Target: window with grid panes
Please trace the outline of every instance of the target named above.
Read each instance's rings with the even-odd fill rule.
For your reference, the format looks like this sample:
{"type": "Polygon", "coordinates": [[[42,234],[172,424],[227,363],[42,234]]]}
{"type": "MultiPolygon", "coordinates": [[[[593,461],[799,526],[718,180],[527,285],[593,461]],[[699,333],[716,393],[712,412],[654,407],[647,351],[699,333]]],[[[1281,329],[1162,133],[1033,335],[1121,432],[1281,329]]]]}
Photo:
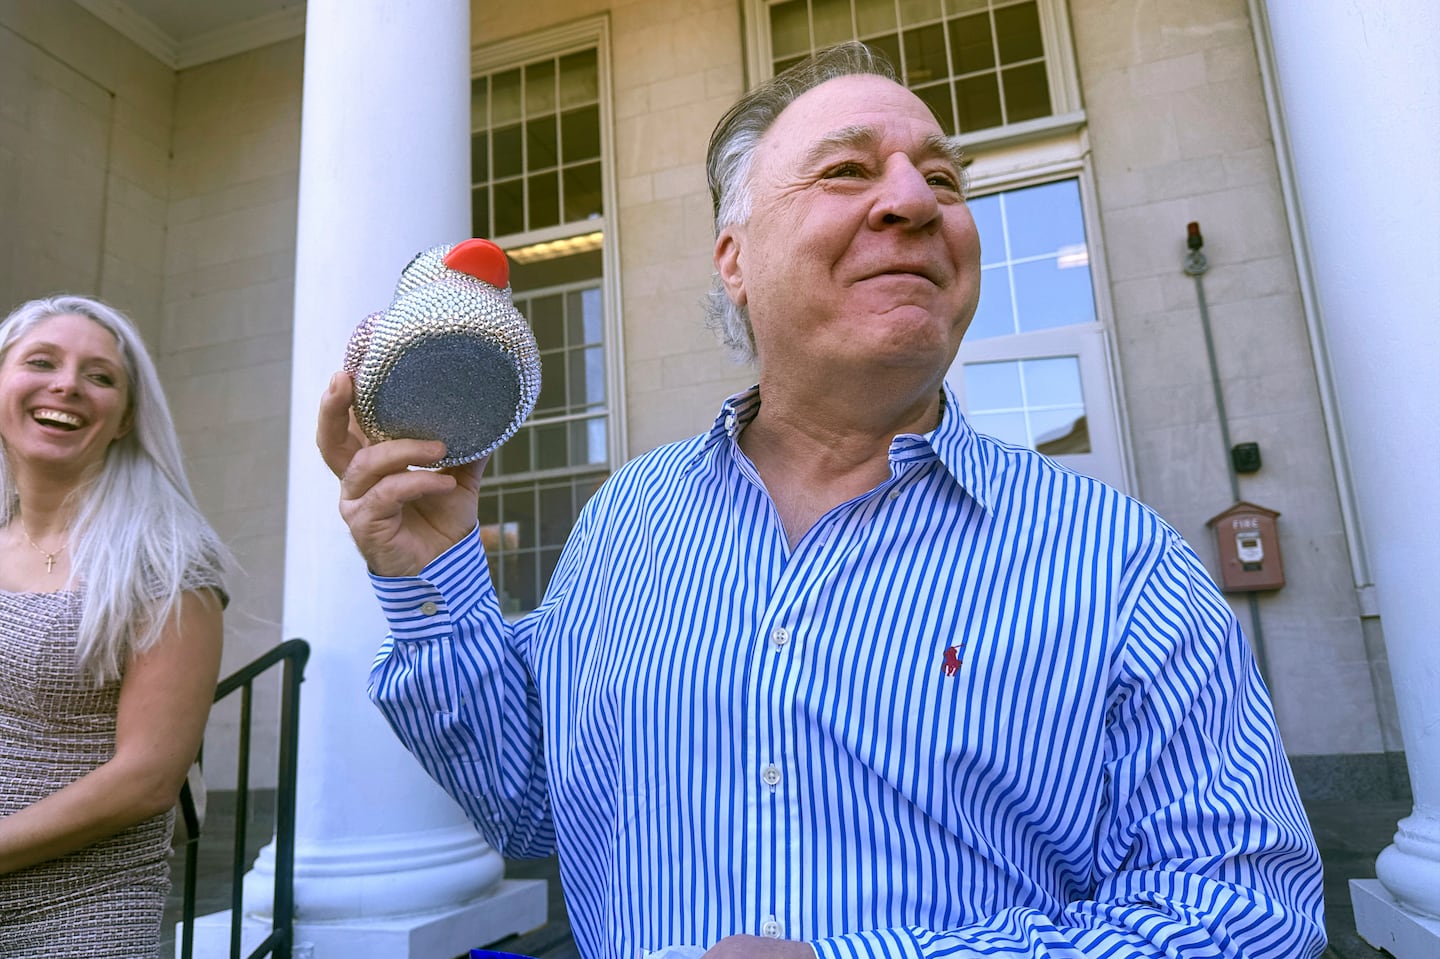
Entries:
{"type": "Polygon", "coordinates": [[[604,265],[605,219],[598,49],[594,47],[540,57],[472,77],[472,227],[475,235],[493,238],[510,255],[512,297],[535,333],[542,366],[540,394],[530,420],[492,456],[479,497],[480,531],[503,612],[514,616],[537,606],[580,509],[610,472],[612,448],[604,265]]]}
{"type": "Polygon", "coordinates": [[[948,134],[969,133],[1049,116],[1054,112],[1038,0],[786,0],[767,4],[771,72],[777,73],[814,51],[844,40],[859,39],[885,54],[909,87],[930,106],[948,134]]]}

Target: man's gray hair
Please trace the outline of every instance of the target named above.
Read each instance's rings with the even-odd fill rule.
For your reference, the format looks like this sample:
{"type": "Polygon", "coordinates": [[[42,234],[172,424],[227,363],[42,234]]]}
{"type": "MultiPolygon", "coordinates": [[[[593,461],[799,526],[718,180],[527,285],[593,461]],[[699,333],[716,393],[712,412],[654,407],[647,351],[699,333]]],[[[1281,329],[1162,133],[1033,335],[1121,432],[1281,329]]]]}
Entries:
{"type": "MultiPolygon", "coordinates": [[[[747,222],[751,213],[750,172],[756,146],[783,110],[802,95],[829,80],[852,75],[875,75],[899,82],[895,69],[884,56],[859,41],[848,41],[821,51],[769,79],[737,101],[720,120],[710,138],[706,166],[716,233],[729,225],[747,222]]],[[[732,302],[716,273],[705,301],[707,324],[717,332],[739,362],[749,363],[755,360],[755,344],[747,308],[732,302]]]]}

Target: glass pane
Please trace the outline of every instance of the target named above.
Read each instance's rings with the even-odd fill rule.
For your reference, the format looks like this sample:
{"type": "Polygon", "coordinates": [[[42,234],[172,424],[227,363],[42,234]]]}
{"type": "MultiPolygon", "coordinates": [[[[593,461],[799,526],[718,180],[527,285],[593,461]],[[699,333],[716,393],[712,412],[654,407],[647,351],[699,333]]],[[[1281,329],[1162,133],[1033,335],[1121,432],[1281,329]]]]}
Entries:
{"type": "Polygon", "coordinates": [[[582,104],[596,102],[598,98],[598,77],[597,54],[594,48],[561,57],[560,62],[560,105],[562,109],[582,104]]]}
{"type": "Polygon", "coordinates": [[[930,109],[935,116],[945,134],[952,135],[956,132],[953,111],[953,104],[949,81],[925,87],[918,88],[913,91],[930,109]]]}
{"type": "Polygon", "coordinates": [[[775,4],[770,9],[771,45],[773,58],[778,59],[792,58],[808,53],[810,49],[807,7],[805,0],[790,0],[790,2],[775,4]]]}
{"type": "Polygon", "coordinates": [[[896,30],[898,25],[893,0],[856,0],[855,17],[858,31],[857,36],[862,39],[866,38],[869,34],[896,30]]]}
{"type": "Polygon", "coordinates": [[[530,472],[534,467],[534,440],[533,432],[528,429],[520,429],[515,435],[505,441],[505,457],[508,461],[507,472],[530,472]]]}
{"type": "Polygon", "coordinates": [[[535,430],[537,449],[537,469],[544,470],[562,468],[570,464],[567,441],[567,429],[564,423],[537,426],[535,430]]]}
{"type": "Polygon", "coordinates": [[[494,184],[494,236],[500,236],[522,232],[524,228],[523,219],[524,208],[523,203],[523,181],[517,179],[494,184]]]}
{"type": "Polygon", "coordinates": [[[1044,57],[1043,39],[1036,6],[1032,1],[1013,6],[998,8],[994,11],[994,21],[1001,64],[1009,64],[1029,59],[1044,57]]]}
{"type": "Polygon", "coordinates": [[[996,64],[988,15],[982,14],[963,17],[951,21],[948,26],[951,48],[957,75],[993,69],[996,64]]]}
{"type": "Polygon", "coordinates": [[[583,448],[585,461],[590,464],[597,465],[608,463],[608,433],[606,427],[606,420],[600,416],[584,421],[586,436],[583,448]]]}
{"type": "Polygon", "coordinates": [[[967,341],[996,336],[1012,335],[1016,331],[1010,287],[1010,274],[1005,265],[981,269],[981,294],[977,311],[966,335],[967,341]]]}
{"type": "Polygon", "coordinates": [[[490,123],[492,127],[518,122],[521,117],[521,74],[517,68],[493,75],[491,95],[491,116],[490,123]]]}
{"type": "Polygon", "coordinates": [[[568,342],[571,346],[594,344],[600,343],[603,335],[603,321],[601,292],[597,287],[568,294],[567,308],[568,342]]]}
{"type": "Polygon", "coordinates": [[[498,178],[518,176],[524,172],[520,124],[516,124],[496,129],[493,134],[493,158],[494,176],[498,178]]]}
{"type": "Polygon", "coordinates": [[[537,575],[533,552],[503,554],[501,561],[503,592],[501,599],[502,612],[512,615],[517,612],[528,609],[533,609],[538,602],[538,588],[537,575]]]}
{"type": "Polygon", "coordinates": [[[953,15],[978,11],[985,11],[988,7],[989,0],[947,0],[946,7],[949,14],[953,15]]]}
{"type": "Polygon", "coordinates": [[[873,38],[867,41],[867,45],[886,59],[898,72],[902,61],[900,51],[900,37],[896,34],[888,34],[873,38]]]}
{"type": "Polygon", "coordinates": [[[1002,123],[998,86],[995,74],[982,74],[957,81],[957,109],[961,133],[998,126],[1002,123]]]}
{"type": "Polygon", "coordinates": [[[940,18],[942,14],[941,0],[900,0],[900,19],[902,27],[940,18]]]}
{"type": "Polygon", "coordinates": [[[507,528],[505,532],[509,533],[508,527],[513,523],[516,527],[515,545],[519,548],[534,548],[537,544],[537,532],[533,494],[530,490],[522,486],[518,490],[502,491],[501,504],[501,513],[507,528]]]}
{"type": "Polygon", "coordinates": [[[496,452],[500,459],[497,465],[498,474],[513,474],[530,472],[532,468],[531,461],[531,431],[523,427],[496,452]]]}
{"type": "Polygon", "coordinates": [[[905,84],[911,86],[941,79],[949,76],[945,47],[944,30],[940,24],[907,31],[903,34],[905,59],[905,84]]]}
{"type": "Polygon", "coordinates": [[[1022,361],[1027,406],[1033,407],[1058,406],[1084,408],[1078,357],[1066,356],[1022,361]]]}
{"type": "Polygon", "coordinates": [[[1019,363],[1012,361],[964,364],[963,371],[967,409],[979,411],[1018,410],[1024,407],[1024,395],[1022,390],[1019,363]]]}
{"type": "Polygon", "coordinates": [[[482,186],[472,191],[472,212],[471,235],[478,237],[488,237],[492,235],[489,219],[489,188],[482,186]]]}
{"type": "Polygon", "coordinates": [[[564,162],[568,164],[597,158],[600,154],[599,111],[598,105],[565,112],[561,116],[561,133],[564,162]]]}
{"type": "Polygon", "coordinates": [[[547,587],[562,553],[562,548],[541,549],[539,556],[539,573],[542,594],[547,587]]]}
{"type": "Polygon", "coordinates": [[[1071,247],[1085,244],[1085,233],[1077,181],[1071,179],[1006,192],[1002,197],[1008,231],[1010,257],[1019,259],[1042,255],[1055,256],[1071,247]]]}
{"type": "Polygon", "coordinates": [[[525,112],[527,117],[533,117],[539,114],[550,113],[556,109],[556,94],[555,85],[556,79],[555,61],[547,60],[541,63],[532,64],[525,67],[525,112]]]}
{"type": "Polygon", "coordinates": [[[1004,69],[1002,74],[1005,96],[1006,118],[1010,124],[1040,117],[1049,116],[1052,112],[1045,66],[1042,61],[1028,65],[1004,69]]]}
{"type": "Polygon", "coordinates": [[[1045,259],[1013,265],[1013,272],[1019,329],[1023,332],[1094,322],[1094,300],[1088,267],[1060,268],[1056,259],[1045,259]]]}
{"type": "Polygon", "coordinates": [[[479,184],[487,180],[489,175],[488,154],[488,135],[483,132],[472,135],[471,144],[471,184],[479,184]]]}
{"type": "Polygon", "coordinates": [[[537,415],[557,414],[563,413],[566,405],[565,393],[566,381],[566,354],[562,351],[541,355],[542,370],[540,390],[534,410],[537,415]]]}
{"type": "Polygon", "coordinates": [[[482,130],[488,128],[489,124],[488,111],[488,78],[484,76],[472,78],[471,85],[471,130],[482,130]]]}
{"type": "Polygon", "coordinates": [[[811,0],[814,40],[815,48],[819,49],[854,37],[851,20],[849,0],[811,0]]]}
{"type": "Polygon", "coordinates": [[[570,398],[572,404],[584,403],[588,408],[603,405],[606,401],[605,354],[603,347],[596,346],[585,349],[581,356],[572,356],[572,378],[575,373],[575,366],[583,367],[583,390],[577,391],[572,387],[570,398]]]}
{"type": "Polygon", "coordinates": [[[539,348],[543,352],[554,351],[564,348],[564,307],[561,295],[546,295],[529,300],[524,309],[533,331],[539,348]]]}
{"type": "Polygon", "coordinates": [[[573,462],[577,465],[583,464],[590,465],[603,461],[592,456],[590,431],[591,421],[587,420],[579,420],[570,422],[570,439],[573,462]]]}
{"type": "MultiPolygon", "coordinates": [[[[481,492],[478,498],[478,522],[483,526],[498,523],[498,494],[491,492],[481,492]]],[[[487,549],[490,544],[486,543],[487,549]]]]}
{"type": "Polygon", "coordinates": [[[553,113],[527,120],[525,125],[527,154],[526,155],[526,169],[531,172],[538,170],[557,166],[559,157],[558,149],[556,117],[553,113]]]}
{"type": "Polygon", "coordinates": [[[966,418],[975,430],[1008,443],[1021,446],[1029,446],[1029,437],[1025,415],[1021,413],[985,413],[967,413],[966,418]]]}
{"type": "Polygon", "coordinates": [[[1078,407],[1066,410],[1053,410],[1033,412],[1030,416],[1030,426],[1035,449],[1048,455],[1059,455],[1089,453],[1091,448],[1088,432],[1088,423],[1083,408],[1078,407]]]}
{"type": "Polygon", "coordinates": [[[529,181],[529,229],[534,230],[556,225],[560,222],[558,174],[554,171],[533,175],[529,181]]]}
{"type": "Polygon", "coordinates": [[[541,544],[548,545],[563,544],[574,524],[575,512],[571,483],[543,485],[539,490],[541,525],[541,544]]]}
{"type": "Polygon", "coordinates": [[[563,178],[564,202],[564,218],[567,223],[603,215],[603,206],[600,179],[600,163],[592,163],[565,170],[563,178]]]}
{"type": "Polygon", "coordinates": [[[1000,207],[1000,194],[990,194],[969,199],[967,205],[976,225],[982,246],[982,264],[988,265],[1006,262],[1006,249],[1000,207]]]}

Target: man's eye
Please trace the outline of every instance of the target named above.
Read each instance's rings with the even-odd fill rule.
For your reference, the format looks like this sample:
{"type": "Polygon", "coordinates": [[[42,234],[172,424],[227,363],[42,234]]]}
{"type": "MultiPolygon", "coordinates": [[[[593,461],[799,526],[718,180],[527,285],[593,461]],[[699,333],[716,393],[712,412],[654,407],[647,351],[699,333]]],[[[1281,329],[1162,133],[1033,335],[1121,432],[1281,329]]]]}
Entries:
{"type": "Polygon", "coordinates": [[[842,178],[863,176],[864,170],[860,164],[851,162],[845,162],[832,167],[826,171],[825,178],[842,178]]]}
{"type": "Polygon", "coordinates": [[[955,191],[959,191],[959,183],[957,178],[952,174],[941,172],[932,173],[927,176],[927,182],[933,186],[955,191]]]}

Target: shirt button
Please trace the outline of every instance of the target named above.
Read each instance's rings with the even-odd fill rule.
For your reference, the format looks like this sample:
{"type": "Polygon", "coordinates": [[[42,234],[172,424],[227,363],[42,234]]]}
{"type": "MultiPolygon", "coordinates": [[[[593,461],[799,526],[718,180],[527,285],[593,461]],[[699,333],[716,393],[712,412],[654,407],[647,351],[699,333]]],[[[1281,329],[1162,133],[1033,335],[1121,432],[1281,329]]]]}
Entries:
{"type": "Polygon", "coordinates": [[[771,640],[776,648],[782,648],[788,643],[790,636],[788,629],[782,626],[774,629],[771,635],[771,640]]]}
{"type": "Polygon", "coordinates": [[[764,783],[772,787],[776,786],[779,782],[781,778],[781,772],[779,768],[775,763],[765,765],[761,777],[764,783]]]}
{"type": "Polygon", "coordinates": [[[888,496],[890,500],[897,500],[901,495],[901,490],[898,488],[892,488],[889,492],[888,496]]]}
{"type": "Polygon", "coordinates": [[[438,611],[438,607],[436,603],[432,601],[427,601],[421,604],[420,609],[421,614],[428,617],[435,615],[438,611]]]}
{"type": "Polygon", "coordinates": [[[783,929],[781,925],[775,917],[771,916],[762,923],[760,931],[762,937],[772,939],[780,939],[783,934],[783,929]]]}

